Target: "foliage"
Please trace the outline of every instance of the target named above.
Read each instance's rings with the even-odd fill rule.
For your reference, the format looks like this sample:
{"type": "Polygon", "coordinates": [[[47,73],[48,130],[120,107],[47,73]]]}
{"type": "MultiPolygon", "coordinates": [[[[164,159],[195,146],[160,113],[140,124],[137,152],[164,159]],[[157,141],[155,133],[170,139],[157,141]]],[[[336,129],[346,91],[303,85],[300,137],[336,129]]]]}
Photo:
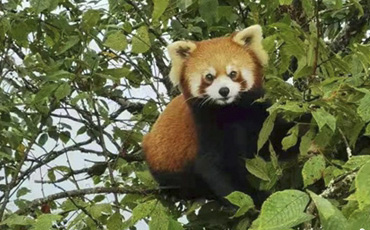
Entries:
{"type": "Polygon", "coordinates": [[[370,53],[369,38],[370,0],[259,0],[154,0],[142,1],[120,0],[98,1],[74,0],[10,0],[0,4],[0,221],[0,229],[68,229],[142,229],[145,224],[151,229],[317,229],[369,229],[370,185],[369,179],[370,167],[370,53]],[[284,156],[277,156],[270,145],[270,160],[257,157],[246,162],[251,184],[257,188],[270,191],[272,195],[263,203],[260,213],[247,194],[232,193],[227,197],[239,210],[220,208],[216,202],[204,202],[174,201],[159,193],[143,159],[140,146],[141,139],[172,97],[179,93],[168,80],[169,60],[164,50],[168,43],[180,39],[201,40],[230,34],[234,31],[256,23],[262,24],[265,37],[263,44],[270,56],[269,66],[265,69],[267,97],[276,102],[269,110],[270,114],[259,136],[258,147],[267,141],[277,115],[281,114],[289,121],[306,114],[314,115],[308,123],[299,123],[289,131],[282,144],[284,150],[299,143],[299,158],[283,160],[284,156]]]}

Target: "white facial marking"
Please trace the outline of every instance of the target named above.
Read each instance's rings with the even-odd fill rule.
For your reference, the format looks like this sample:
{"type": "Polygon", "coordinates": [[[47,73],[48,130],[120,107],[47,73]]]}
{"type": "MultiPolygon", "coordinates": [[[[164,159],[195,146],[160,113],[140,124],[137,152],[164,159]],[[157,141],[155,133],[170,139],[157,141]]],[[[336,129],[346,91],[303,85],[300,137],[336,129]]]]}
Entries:
{"type": "Polygon", "coordinates": [[[241,72],[242,78],[246,81],[247,85],[246,89],[244,90],[246,91],[250,90],[254,85],[255,81],[254,82],[254,77],[252,71],[251,71],[247,69],[242,69],[241,72]]]}
{"type": "Polygon", "coordinates": [[[216,75],[216,71],[215,68],[211,67],[209,67],[204,73],[203,72],[204,76],[208,74],[212,74],[214,77],[216,75]]]}
{"type": "Polygon", "coordinates": [[[189,81],[191,94],[195,97],[201,97],[205,95],[199,95],[199,89],[202,82],[202,78],[208,74],[213,74],[211,75],[216,76],[216,72],[215,68],[211,67],[209,67],[205,72],[204,70],[203,74],[198,74],[196,73],[191,76],[189,81]]]}
{"type": "Polygon", "coordinates": [[[231,80],[230,78],[224,75],[220,76],[218,76],[206,90],[206,94],[211,98],[218,104],[228,104],[234,101],[240,91],[240,84],[231,80]],[[219,90],[224,87],[226,87],[230,90],[226,98],[220,95],[219,90]]]}
{"type": "Polygon", "coordinates": [[[192,75],[191,75],[189,79],[190,79],[189,81],[190,91],[192,96],[197,97],[202,96],[199,94],[199,90],[202,80],[202,75],[200,74],[196,74],[196,73],[192,75]]]}
{"type": "Polygon", "coordinates": [[[226,66],[226,73],[229,74],[233,71],[236,71],[237,70],[236,67],[232,66],[233,65],[230,65],[226,66]]]}

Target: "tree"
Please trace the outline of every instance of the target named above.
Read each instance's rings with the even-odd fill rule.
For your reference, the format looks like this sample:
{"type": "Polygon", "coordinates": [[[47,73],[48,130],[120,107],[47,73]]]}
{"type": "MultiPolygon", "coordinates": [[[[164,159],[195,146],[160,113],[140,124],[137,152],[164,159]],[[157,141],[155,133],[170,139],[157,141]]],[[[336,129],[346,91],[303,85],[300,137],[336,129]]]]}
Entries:
{"type": "MultiPolygon", "coordinates": [[[[369,38],[370,0],[263,0],[259,1],[239,0],[150,0],[146,1],[114,0],[105,1],[35,0],[28,1],[10,0],[0,3],[0,189],[0,229],[7,229],[95,229],[136,229],[148,224],[151,229],[317,229],[370,229],[370,101],[370,53],[369,38]],[[263,43],[271,58],[265,72],[268,97],[276,102],[270,109],[271,114],[281,113],[289,120],[309,112],[314,116],[300,142],[299,161],[280,161],[271,147],[271,160],[267,161],[257,157],[247,161],[246,166],[252,175],[249,179],[255,187],[273,192],[258,211],[248,195],[236,192],[229,195],[228,199],[241,209],[231,212],[210,201],[175,201],[158,191],[143,159],[140,143],[143,136],[171,98],[180,93],[168,80],[169,61],[164,49],[168,43],[179,39],[200,40],[227,35],[235,31],[256,23],[263,25],[265,38],[263,43]],[[310,147],[313,141],[317,147],[314,152],[310,147]]],[[[297,144],[298,123],[288,133],[282,144],[285,149],[297,144]]],[[[260,132],[259,142],[266,141],[273,124],[273,114],[260,132]]]]}

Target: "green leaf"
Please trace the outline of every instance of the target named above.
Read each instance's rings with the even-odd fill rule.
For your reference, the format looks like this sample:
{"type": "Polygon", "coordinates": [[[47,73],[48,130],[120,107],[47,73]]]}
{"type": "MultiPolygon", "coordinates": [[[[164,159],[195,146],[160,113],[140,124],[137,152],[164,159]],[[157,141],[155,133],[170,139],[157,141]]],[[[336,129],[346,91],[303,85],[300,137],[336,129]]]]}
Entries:
{"type": "Polygon", "coordinates": [[[251,197],[250,196],[238,191],[236,191],[225,197],[231,203],[239,207],[238,211],[235,213],[234,217],[239,217],[243,215],[249,210],[254,207],[254,203],[251,197]]]}
{"type": "Polygon", "coordinates": [[[44,10],[49,8],[50,4],[50,0],[30,0],[30,4],[31,6],[34,10],[36,14],[38,14],[42,12],[44,10]]]}
{"type": "Polygon", "coordinates": [[[135,207],[132,211],[132,224],[134,224],[139,220],[144,218],[150,215],[154,210],[155,209],[158,202],[157,200],[150,200],[144,203],[141,203],[135,207]]]}
{"type": "MultiPolygon", "coordinates": [[[[164,207],[161,203],[157,203],[157,204],[154,210],[150,215],[151,216],[151,220],[149,223],[149,229],[152,230],[162,229],[165,230],[170,230],[169,227],[170,221],[170,217],[168,216],[164,207]]],[[[175,229],[177,227],[179,227],[175,225],[175,229]]]]}
{"type": "Polygon", "coordinates": [[[102,74],[109,75],[111,76],[112,80],[118,80],[122,78],[127,77],[130,73],[131,72],[129,68],[125,67],[121,67],[123,68],[106,69],[101,72],[102,74]]]}
{"type": "Polygon", "coordinates": [[[285,151],[290,148],[296,145],[296,144],[298,140],[298,135],[299,127],[300,126],[296,125],[292,127],[288,132],[289,135],[285,137],[282,141],[282,146],[284,151],[285,151]]]}
{"type": "Polygon", "coordinates": [[[83,126],[79,129],[78,128],[77,135],[79,135],[84,134],[87,130],[87,128],[85,125],[83,126]]]}
{"type": "Polygon", "coordinates": [[[53,182],[56,180],[56,175],[55,177],[54,169],[49,169],[47,174],[49,179],[53,182]]]}
{"type": "Polygon", "coordinates": [[[148,51],[151,45],[150,39],[149,36],[148,29],[146,26],[142,26],[137,30],[137,34],[132,38],[132,52],[135,53],[144,53],[148,51]]]}
{"type": "Polygon", "coordinates": [[[336,121],[335,117],[323,109],[319,109],[315,111],[312,114],[319,127],[320,131],[324,125],[328,125],[329,128],[334,132],[336,128],[336,121]]]}
{"type": "Polygon", "coordinates": [[[69,139],[70,141],[71,135],[69,131],[63,131],[64,132],[60,132],[59,138],[65,143],[68,143],[69,139]]]}
{"type": "Polygon", "coordinates": [[[279,0],[280,5],[290,5],[292,2],[292,0],[279,0]]]}
{"type": "Polygon", "coordinates": [[[83,15],[82,18],[82,27],[85,31],[89,31],[92,28],[99,22],[100,18],[100,12],[97,10],[88,9],[83,15]]]}
{"type": "Polygon", "coordinates": [[[73,46],[77,45],[80,41],[80,40],[79,36],[70,36],[66,42],[60,47],[58,53],[57,51],[57,55],[58,55],[62,54],[73,47],[73,46]]]}
{"type": "Polygon", "coordinates": [[[24,226],[33,224],[35,221],[29,217],[16,215],[17,214],[12,214],[4,220],[5,221],[0,222],[0,226],[3,225],[13,226],[16,225],[20,225],[24,226]]]}
{"type": "Polygon", "coordinates": [[[352,156],[342,167],[349,170],[354,170],[358,169],[368,162],[370,162],[370,156],[368,155],[360,155],[356,156],[352,156]]]}
{"type": "Polygon", "coordinates": [[[98,218],[102,216],[104,214],[111,214],[112,212],[112,208],[111,204],[105,203],[101,203],[103,204],[95,204],[90,207],[87,209],[90,213],[93,218],[98,218]]]}
{"type": "Polygon", "coordinates": [[[182,10],[186,10],[191,4],[192,6],[193,0],[180,0],[182,1],[177,1],[177,7],[181,9],[182,10]]]}
{"type": "Polygon", "coordinates": [[[70,95],[71,91],[72,90],[70,85],[68,84],[70,83],[65,82],[61,84],[56,90],[54,94],[57,100],[60,100],[64,98],[69,95],[70,95]]]}
{"type": "Polygon", "coordinates": [[[307,16],[311,18],[314,14],[314,7],[312,3],[312,0],[303,0],[302,2],[302,6],[307,16]]]}
{"type": "Polygon", "coordinates": [[[122,215],[121,217],[120,213],[114,213],[113,215],[108,218],[107,223],[107,229],[110,230],[121,230],[122,228],[123,223],[122,219],[122,215]]]}
{"type": "Polygon", "coordinates": [[[26,195],[26,194],[31,192],[31,190],[27,189],[29,188],[23,187],[18,190],[16,195],[17,197],[18,198],[22,196],[26,195]]]}
{"type": "Polygon", "coordinates": [[[302,156],[307,154],[312,144],[312,140],[313,140],[315,134],[313,130],[311,128],[301,139],[300,145],[299,147],[300,153],[302,156]]]}
{"type": "Polygon", "coordinates": [[[311,215],[304,213],[304,211],[309,201],[309,197],[306,193],[296,190],[284,190],[273,194],[263,203],[260,215],[252,224],[251,230],[284,230],[298,225],[313,218],[311,215]]]}
{"type": "Polygon", "coordinates": [[[359,106],[357,110],[358,113],[365,122],[369,122],[370,120],[370,94],[366,94],[360,101],[360,102],[359,106]]]}
{"type": "Polygon", "coordinates": [[[261,130],[260,131],[257,145],[258,147],[258,151],[262,148],[268,139],[273,129],[275,120],[277,115],[277,113],[276,112],[272,112],[267,118],[264,122],[261,130]]]}
{"type": "Polygon", "coordinates": [[[356,192],[356,198],[359,203],[359,206],[362,210],[365,206],[370,205],[370,162],[368,162],[362,166],[359,171],[357,175],[355,180],[356,192]]]}
{"type": "Polygon", "coordinates": [[[181,224],[182,223],[180,223],[177,221],[171,218],[169,218],[168,230],[182,230],[184,229],[181,224]]]}
{"type": "Polygon", "coordinates": [[[218,8],[219,4],[218,0],[199,0],[199,11],[200,15],[205,21],[210,27],[212,25],[219,21],[218,14],[218,8]]]}
{"type": "Polygon", "coordinates": [[[154,6],[153,12],[152,15],[152,19],[156,22],[165,11],[169,3],[169,0],[153,0],[154,6]]]}
{"type": "Polygon", "coordinates": [[[265,161],[260,157],[256,157],[256,158],[246,160],[246,167],[250,173],[259,178],[266,181],[270,181],[270,179],[268,173],[267,165],[265,161]]]}
{"type": "Polygon", "coordinates": [[[38,140],[38,144],[42,146],[44,146],[45,142],[46,143],[48,139],[48,134],[47,133],[43,133],[39,138],[38,140]]]}
{"type": "Polygon", "coordinates": [[[348,229],[354,230],[357,229],[370,229],[370,206],[367,206],[361,210],[357,210],[353,212],[349,218],[349,225],[348,229]]]}
{"type": "Polygon", "coordinates": [[[49,214],[43,214],[37,217],[36,222],[32,225],[32,229],[35,230],[49,230],[52,228],[52,224],[56,221],[60,220],[62,217],[61,215],[49,214]]]}
{"type": "Polygon", "coordinates": [[[41,101],[43,99],[51,96],[53,92],[57,89],[58,85],[54,83],[50,84],[47,84],[41,87],[40,91],[36,94],[34,101],[37,102],[41,101]]]}
{"type": "Polygon", "coordinates": [[[323,174],[324,169],[325,171],[325,160],[323,156],[321,155],[317,155],[315,156],[310,158],[304,165],[303,170],[302,168],[302,173],[304,185],[306,187],[314,183],[318,180],[322,178],[323,174]]]}
{"type": "Polygon", "coordinates": [[[366,126],[365,133],[362,135],[366,136],[370,136],[370,123],[366,126]]]}
{"type": "Polygon", "coordinates": [[[127,40],[125,35],[120,31],[117,31],[110,34],[109,34],[105,42],[104,41],[104,45],[117,51],[123,51],[127,46],[127,40]]]}
{"type": "Polygon", "coordinates": [[[319,196],[309,191],[309,193],[317,208],[319,213],[321,224],[323,229],[328,230],[348,230],[348,224],[347,220],[341,212],[332,204],[326,199],[319,196]]]}

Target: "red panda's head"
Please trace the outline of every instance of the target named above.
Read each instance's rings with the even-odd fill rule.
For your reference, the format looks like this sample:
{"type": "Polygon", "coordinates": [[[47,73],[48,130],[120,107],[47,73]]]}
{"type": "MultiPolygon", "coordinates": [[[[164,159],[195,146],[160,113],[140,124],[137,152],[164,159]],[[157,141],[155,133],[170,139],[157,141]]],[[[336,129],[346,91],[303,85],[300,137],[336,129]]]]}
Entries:
{"type": "Polygon", "coordinates": [[[174,85],[179,85],[183,93],[186,98],[201,98],[208,99],[217,104],[223,105],[231,103],[242,93],[257,87],[261,87],[262,81],[262,67],[267,64],[268,58],[266,51],[262,48],[262,28],[258,25],[253,25],[239,32],[234,33],[231,37],[219,38],[197,42],[187,41],[178,41],[168,46],[168,50],[172,64],[170,78],[174,85]]]}

